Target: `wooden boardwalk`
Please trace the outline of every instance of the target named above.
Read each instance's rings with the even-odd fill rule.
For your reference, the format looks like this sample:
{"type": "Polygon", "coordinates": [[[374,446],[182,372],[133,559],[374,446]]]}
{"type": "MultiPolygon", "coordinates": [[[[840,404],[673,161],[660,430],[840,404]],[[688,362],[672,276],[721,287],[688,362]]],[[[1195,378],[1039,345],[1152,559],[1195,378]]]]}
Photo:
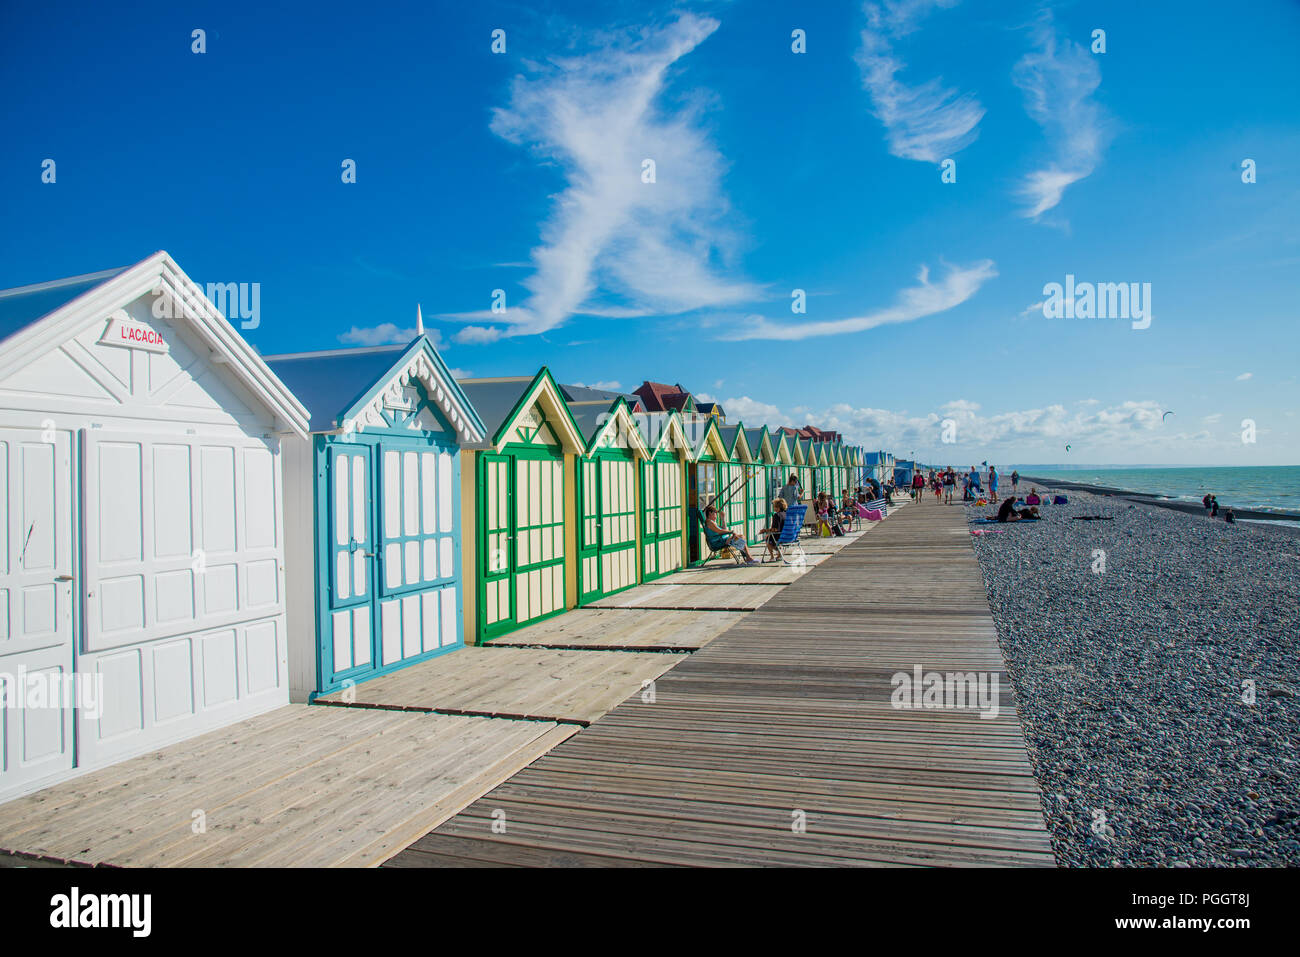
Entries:
{"type": "Polygon", "coordinates": [[[961,508],[928,503],[903,509],[789,585],[654,683],[653,691],[636,694],[391,859],[387,866],[928,865],[1051,865],[1055,863],[987,603],[961,508]],[[926,672],[991,672],[999,678],[999,714],[986,719],[973,709],[897,709],[891,705],[891,676],[918,666],[926,672]]]}
{"type": "Polygon", "coordinates": [[[0,850],[76,863],[127,866],[374,866],[579,729],[536,721],[512,721],[418,713],[292,705],[74,779],[0,805],[0,850]]]}

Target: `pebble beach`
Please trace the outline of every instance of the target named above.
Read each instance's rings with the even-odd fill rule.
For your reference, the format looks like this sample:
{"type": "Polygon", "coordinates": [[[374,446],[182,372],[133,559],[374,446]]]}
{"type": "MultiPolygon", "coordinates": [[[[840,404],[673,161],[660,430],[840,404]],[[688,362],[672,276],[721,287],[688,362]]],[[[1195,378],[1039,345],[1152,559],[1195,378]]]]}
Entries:
{"type": "MultiPolygon", "coordinates": [[[[1065,866],[1300,866],[1300,539],[1293,528],[1224,522],[1070,489],[1068,504],[1045,506],[1041,522],[971,527],[989,532],[972,537],[1012,682],[1057,859],[1065,866]]],[[[996,511],[994,507],[965,505],[970,519],[996,511]]]]}

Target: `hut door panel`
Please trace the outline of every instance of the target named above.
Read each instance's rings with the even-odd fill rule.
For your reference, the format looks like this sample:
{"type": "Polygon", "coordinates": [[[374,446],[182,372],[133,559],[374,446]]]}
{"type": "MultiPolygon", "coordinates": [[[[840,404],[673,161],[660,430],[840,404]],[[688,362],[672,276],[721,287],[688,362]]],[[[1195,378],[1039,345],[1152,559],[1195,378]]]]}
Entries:
{"type": "Polygon", "coordinates": [[[767,525],[768,500],[770,497],[767,485],[767,469],[757,465],[753,470],[747,487],[747,514],[746,537],[752,543],[757,543],[762,536],[760,530],[767,525]]]}
{"type": "Polygon", "coordinates": [[[676,462],[656,462],[652,467],[655,471],[656,499],[655,499],[658,559],[659,574],[664,574],[682,567],[682,538],[683,494],[680,468],[676,462]]]}
{"type": "Polygon", "coordinates": [[[278,469],[273,451],[259,440],[211,435],[170,436],[85,430],[81,468],[83,628],[78,668],[103,684],[103,703],[97,714],[78,712],[78,765],[97,765],[152,742],[177,738],[185,728],[199,729],[226,723],[279,702],[285,684],[278,469]]]}
{"type": "Polygon", "coordinates": [[[380,666],[386,666],[420,656],[458,641],[455,607],[454,471],[451,453],[442,449],[391,447],[381,442],[381,511],[380,666]]]}
{"type": "Polygon", "coordinates": [[[606,594],[621,590],[636,584],[636,531],[635,462],[610,458],[600,460],[601,473],[601,588],[606,594]]]}
{"type": "Polygon", "coordinates": [[[490,630],[513,620],[513,567],[514,563],[512,461],[509,457],[486,454],[482,455],[481,524],[484,533],[480,543],[480,574],[483,584],[481,618],[483,628],[490,630]]]}
{"type": "Polygon", "coordinates": [[[733,464],[725,467],[725,475],[723,480],[725,488],[723,494],[726,499],[725,517],[728,528],[744,534],[747,516],[745,466],[733,464]]]}
{"type": "Polygon", "coordinates": [[[565,544],[564,539],[564,490],[563,461],[559,458],[516,457],[514,461],[514,517],[515,529],[513,565],[514,621],[519,624],[563,610],[565,606],[564,579],[565,544]]]}
{"type": "Polygon", "coordinates": [[[579,527],[578,531],[579,603],[599,597],[602,593],[600,579],[600,556],[599,552],[601,528],[600,489],[600,460],[595,459],[579,458],[577,464],[579,475],[579,527]]]}
{"type": "Polygon", "coordinates": [[[636,583],[635,522],[635,464],[631,461],[609,457],[579,460],[581,505],[580,514],[580,601],[586,601],[624,589],[636,583]]]}
{"type": "Polygon", "coordinates": [[[659,569],[658,496],[658,464],[654,462],[640,464],[642,512],[642,576],[646,579],[658,577],[661,573],[659,569]]]}
{"type": "Polygon", "coordinates": [[[74,710],[63,689],[73,680],[71,505],[70,440],[66,433],[54,432],[43,442],[39,433],[4,430],[0,432],[0,714],[0,793],[74,767],[74,710]],[[26,707],[40,691],[47,702],[60,701],[64,707],[26,707]],[[4,706],[15,700],[19,707],[4,706]]]}
{"type": "Polygon", "coordinates": [[[341,446],[330,450],[330,613],[332,648],[332,681],[355,669],[367,669],[373,666],[373,571],[376,548],[372,523],[372,462],[369,448],[364,446],[341,446]]]}

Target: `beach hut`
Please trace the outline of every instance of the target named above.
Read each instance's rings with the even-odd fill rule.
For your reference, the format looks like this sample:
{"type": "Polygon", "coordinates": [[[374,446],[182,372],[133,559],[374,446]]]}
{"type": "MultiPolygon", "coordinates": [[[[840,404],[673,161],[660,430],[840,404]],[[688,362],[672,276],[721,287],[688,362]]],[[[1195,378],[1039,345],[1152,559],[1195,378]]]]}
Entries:
{"type": "Polygon", "coordinates": [[[688,510],[688,564],[698,564],[708,559],[710,553],[705,543],[703,530],[693,509],[702,510],[720,497],[725,486],[720,483],[721,470],[730,466],[731,454],[720,433],[716,416],[696,414],[683,417],[683,429],[692,448],[691,462],[688,466],[687,500],[688,510]]]}
{"type": "Polygon", "coordinates": [[[743,429],[746,442],[751,451],[753,462],[746,490],[746,537],[752,545],[761,542],[764,537],[761,530],[768,526],[771,502],[780,486],[771,486],[770,473],[776,461],[770,435],[766,426],[743,429]]]}
{"type": "Polygon", "coordinates": [[[774,432],[769,433],[769,439],[773,452],[773,462],[768,469],[768,479],[769,495],[774,498],[779,490],[784,486],[793,470],[794,463],[792,458],[790,437],[783,430],[779,429],[774,432]]]}
{"type": "Polygon", "coordinates": [[[574,473],[578,528],[576,556],[578,605],[630,588],[638,582],[638,527],[643,521],[639,503],[638,474],[641,465],[651,457],[625,397],[606,394],[594,399],[580,399],[574,387],[560,386],[570,412],[586,442],[585,452],[574,460],[574,473]]]}
{"type": "Polygon", "coordinates": [[[720,425],[719,432],[728,451],[728,462],[719,465],[720,494],[717,505],[722,510],[727,528],[745,533],[747,538],[748,510],[747,495],[748,487],[757,469],[754,453],[749,444],[743,422],[735,425],[720,425]]]}
{"type": "Polygon", "coordinates": [[[530,623],[562,612],[577,603],[577,576],[565,568],[577,549],[576,507],[573,478],[575,457],[586,453],[586,442],[549,371],[545,367],[533,377],[465,378],[458,383],[483,422],[487,438],[481,443],[466,443],[461,452],[463,568],[475,570],[475,601],[465,603],[465,642],[481,643],[530,623]]]}
{"type": "Polygon", "coordinates": [[[305,435],[308,412],[165,251],[132,266],[0,292],[0,685],[0,800],[288,704],[280,439],[305,435]]]}
{"type": "Polygon", "coordinates": [[[915,464],[912,460],[896,460],[893,469],[893,475],[896,485],[901,488],[909,487],[913,480],[915,464]]]}
{"type": "Polygon", "coordinates": [[[421,332],[409,345],[340,349],[266,356],[267,364],[311,410],[310,438],[284,443],[287,574],[291,696],[300,701],[462,647],[460,446],[484,439],[484,426],[430,340],[421,332]]]}
{"type": "Polygon", "coordinates": [[[682,427],[682,417],[675,410],[665,413],[633,413],[651,455],[641,464],[640,487],[642,523],[641,530],[641,580],[653,580],[683,567],[687,561],[686,514],[687,470],[691,461],[692,448],[682,427]]]}

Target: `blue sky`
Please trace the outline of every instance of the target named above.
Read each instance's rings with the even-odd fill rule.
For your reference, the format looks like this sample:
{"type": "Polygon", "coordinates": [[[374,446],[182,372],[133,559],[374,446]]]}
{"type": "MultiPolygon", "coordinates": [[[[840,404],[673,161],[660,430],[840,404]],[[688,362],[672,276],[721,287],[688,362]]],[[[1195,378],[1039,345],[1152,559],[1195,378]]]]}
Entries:
{"type": "Polygon", "coordinates": [[[1204,2],[1051,4],[902,0],[808,5],[743,0],[731,3],[414,4],[402,14],[326,2],[307,14],[222,5],[8,6],[1,11],[0,287],[125,265],[164,247],[198,281],[261,283],[260,326],[245,333],[264,354],[403,338],[419,304],[450,365],[477,375],[529,374],[546,363],[561,380],[632,388],[651,377],[722,400],[732,420],[838,428],[859,443],[948,461],[1283,464],[1300,462],[1300,305],[1300,3],[1260,0],[1245,13],[1204,2]],[[1127,318],[1045,318],[1044,287],[1069,275],[1081,282],[1150,284],[1151,326],[1136,330],[1127,318]],[[207,52],[191,53],[193,28],[206,30],[207,52]],[[356,183],[341,182],[343,160],[356,160],[356,183]],[[1257,182],[1242,183],[1242,160],[1255,160],[1257,182]],[[1242,419],[1256,422],[1256,442],[1241,442],[1242,419]],[[955,160],[956,183],[941,181],[942,160],[955,160]],[[41,182],[44,159],[56,160],[56,182],[41,182]],[[806,313],[791,312],[793,290],[805,290],[806,313]],[[505,53],[491,52],[493,30],[505,30],[505,53]],[[794,29],[805,31],[806,53],[791,51],[794,29]],[[643,159],[655,160],[655,182],[643,183],[643,159]],[[1092,53],[1095,29],[1105,30],[1105,53],[1092,53]],[[499,288],[507,311],[490,311],[499,288]]]}

